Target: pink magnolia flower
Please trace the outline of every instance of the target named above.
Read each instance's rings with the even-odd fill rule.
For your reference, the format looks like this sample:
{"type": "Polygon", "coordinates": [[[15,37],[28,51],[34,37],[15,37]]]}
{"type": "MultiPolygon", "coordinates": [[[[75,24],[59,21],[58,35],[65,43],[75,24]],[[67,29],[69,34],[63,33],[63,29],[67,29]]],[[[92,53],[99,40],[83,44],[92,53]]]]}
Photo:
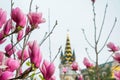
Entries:
{"type": "Polygon", "coordinates": [[[6,40],[5,38],[4,40],[4,32],[2,31],[0,31],[0,44],[4,43],[6,40]]]}
{"type": "Polygon", "coordinates": [[[115,55],[113,57],[114,60],[120,63],[120,53],[115,53],[115,55]]]}
{"type": "Polygon", "coordinates": [[[45,22],[45,19],[42,18],[42,13],[38,13],[34,12],[33,13],[29,13],[28,16],[28,20],[29,18],[30,25],[32,25],[32,27],[37,28],[38,26],[38,24],[45,22]]]}
{"type": "Polygon", "coordinates": [[[7,17],[7,13],[0,8],[0,29],[2,26],[6,21],[7,17]]]}
{"type": "Polygon", "coordinates": [[[111,49],[108,51],[116,52],[114,51],[119,51],[120,50],[119,47],[114,44],[115,43],[109,42],[107,45],[108,49],[109,48],[111,49]]]}
{"type": "Polygon", "coordinates": [[[52,80],[56,80],[56,78],[57,77],[53,76],[49,79],[52,80]]]}
{"type": "Polygon", "coordinates": [[[89,60],[85,57],[83,61],[84,65],[88,68],[94,67],[93,66],[93,64],[89,62],[89,60]]]}
{"type": "Polygon", "coordinates": [[[0,76],[0,80],[8,80],[12,78],[13,78],[14,74],[12,73],[14,72],[7,71],[3,72],[0,76]]]}
{"type": "Polygon", "coordinates": [[[81,75],[79,75],[78,78],[78,80],[83,80],[83,76],[81,75]]]}
{"type": "Polygon", "coordinates": [[[33,63],[37,69],[39,67],[42,59],[42,56],[39,46],[36,41],[32,42],[31,43],[29,42],[28,44],[29,48],[28,49],[30,57],[31,63],[33,63]]]}
{"type": "Polygon", "coordinates": [[[10,18],[6,23],[3,30],[5,35],[8,35],[10,31],[12,28],[12,20],[10,18]]]}
{"type": "Polygon", "coordinates": [[[17,7],[18,8],[12,9],[11,15],[12,19],[16,22],[16,27],[21,26],[19,27],[24,27],[26,24],[26,18],[25,14],[21,11],[21,9],[17,7]]]}
{"type": "Polygon", "coordinates": [[[7,55],[10,56],[17,50],[13,47],[13,45],[12,44],[8,44],[7,46],[6,44],[5,50],[7,55]]]}
{"type": "Polygon", "coordinates": [[[9,57],[6,61],[6,65],[7,67],[8,65],[7,70],[12,72],[19,68],[20,64],[21,63],[17,60],[10,58],[9,57]]]}
{"type": "Polygon", "coordinates": [[[78,70],[78,66],[77,62],[73,62],[71,66],[73,71],[74,69],[75,71],[78,70]]]}
{"type": "Polygon", "coordinates": [[[40,66],[40,70],[43,75],[44,79],[47,80],[53,80],[51,79],[55,71],[55,67],[53,63],[47,62],[49,61],[44,60],[42,66],[41,68],[40,66]]]}
{"type": "MultiPolygon", "coordinates": [[[[25,49],[23,52],[23,59],[24,61],[28,59],[29,58],[29,54],[27,50],[25,49]]],[[[17,53],[19,59],[22,59],[22,50],[19,50],[17,53]]]]}
{"type": "Polygon", "coordinates": [[[63,67],[62,70],[63,73],[66,73],[67,72],[67,68],[65,67],[63,67]]]}
{"type": "Polygon", "coordinates": [[[27,25],[25,32],[26,36],[30,31],[32,29],[28,26],[27,25]]]}
{"type": "Polygon", "coordinates": [[[94,3],[95,3],[96,0],[90,0],[94,3]]]}
{"type": "Polygon", "coordinates": [[[20,30],[18,33],[17,37],[17,41],[20,41],[23,37],[23,30],[20,30]]]}
{"type": "Polygon", "coordinates": [[[114,76],[116,80],[120,80],[120,71],[116,71],[115,73],[114,71],[114,76]]]}
{"type": "Polygon", "coordinates": [[[4,52],[0,51],[0,64],[1,66],[4,56],[4,52]]]}

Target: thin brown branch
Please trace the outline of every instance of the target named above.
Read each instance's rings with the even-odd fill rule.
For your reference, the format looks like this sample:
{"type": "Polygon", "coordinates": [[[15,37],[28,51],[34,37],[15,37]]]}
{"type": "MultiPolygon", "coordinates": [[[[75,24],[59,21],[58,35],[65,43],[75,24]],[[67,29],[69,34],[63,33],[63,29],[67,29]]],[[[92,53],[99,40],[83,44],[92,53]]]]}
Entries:
{"type": "Polygon", "coordinates": [[[114,23],[109,34],[108,35],[108,36],[105,41],[103,45],[99,51],[97,52],[100,53],[102,51],[106,44],[111,35],[112,32],[116,24],[117,20],[117,18],[115,18],[114,23]]]}
{"type": "Polygon", "coordinates": [[[97,44],[96,41],[96,33],[97,35],[96,26],[96,16],[94,3],[92,3],[93,8],[93,12],[94,18],[93,16],[94,28],[94,36],[95,46],[97,44]]]}
{"type": "Polygon", "coordinates": [[[103,18],[102,23],[99,34],[97,42],[98,43],[101,36],[101,35],[103,28],[106,16],[106,15],[108,4],[106,4],[106,5],[103,18]]]}
{"type": "Polygon", "coordinates": [[[36,12],[38,12],[39,7],[36,5],[36,12]]]}
{"type": "Polygon", "coordinates": [[[95,63],[95,62],[91,57],[89,54],[88,49],[86,47],[85,50],[89,59],[94,63],[95,63]]]}
{"type": "Polygon", "coordinates": [[[40,47],[44,42],[53,32],[53,31],[57,25],[57,20],[56,22],[52,29],[47,36],[43,39],[39,45],[40,47]]]}
{"type": "Polygon", "coordinates": [[[86,41],[89,45],[91,47],[94,49],[94,46],[89,42],[85,33],[84,29],[82,29],[83,34],[86,41]]]}
{"type": "MultiPolygon", "coordinates": [[[[11,40],[10,38],[12,46],[13,44],[13,34],[12,32],[9,36],[8,34],[9,37],[11,35],[11,40]]],[[[14,4],[13,0],[11,0],[11,11],[12,13],[12,9],[14,4]]],[[[13,54],[14,60],[15,58],[15,54],[13,54]]],[[[13,21],[11,22],[12,24],[13,26],[13,21]]],[[[13,31],[12,29],[11,32],[13,31]]],[[[11,17],[11,19],[12,19],[12,18],[11,17]]],[[[12,50],[13,52],[13,49],[12,50]]]]}
{"type": "Polygon", "coordinates": [[[111,58],[114,53],[112,53],[107,59],[105,62],[104,66],[103,67],[107,64],[109,59],[111,58]]]}
{"type": "Polygon", "coordinates": [[[31,11],[33,0],[31,0],[30,3],[29,10],[29,14],[31,11]]]}
{"type": "MultiPolygon", "coordinates": [[[[50,62],[52,61],[52,57],[51,44],[51,37],[49,35],[49,50],[50,56],[49,54],[50,62]]],[[[48,31],[50,34],[50,9],[48,9],[48,31]]]]}
{"type": "Polygon", "coordinates": [[[52,64],[54,62],[61,50],[62,46],[61,45],[57,53],[52,61],[52,64]]]}

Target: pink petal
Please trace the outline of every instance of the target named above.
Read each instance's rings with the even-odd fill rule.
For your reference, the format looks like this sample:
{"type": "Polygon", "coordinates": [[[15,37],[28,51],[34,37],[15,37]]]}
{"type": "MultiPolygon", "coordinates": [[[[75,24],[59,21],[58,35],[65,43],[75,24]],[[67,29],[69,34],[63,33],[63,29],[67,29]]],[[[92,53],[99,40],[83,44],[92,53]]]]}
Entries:
{"type": "Polygon", "coordinates": [[[7,13],[0,8],[0,29],[2,26],[6,21],[7,17],[7,13]]]}

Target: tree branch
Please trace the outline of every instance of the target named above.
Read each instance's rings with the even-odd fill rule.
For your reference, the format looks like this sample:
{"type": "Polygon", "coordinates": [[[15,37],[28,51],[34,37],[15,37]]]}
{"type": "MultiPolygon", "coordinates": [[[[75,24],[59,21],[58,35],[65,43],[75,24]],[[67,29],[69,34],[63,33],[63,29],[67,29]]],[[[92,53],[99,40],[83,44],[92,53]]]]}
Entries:
{"type": "Polygon", "coordinates": [[[86,49],[85,47],[85,50],[87,54],[89,59],[94,63],[96,62],[90,57],[87,47],[86,49]]]}
{"type": "Polygon", "coordinates": [[[106,5],[103,18],[101,27],[98,38],[97,43],[98,43],[101,36],[101,35],[103,28],[106,16],[106,15],[108,4],[106,4],[106,5]]]}
{"type": "Polygon", "coordinates": [[[117,20],[117,18],[115,18],[113,26],[108,36],[100,50],[97,52],[100,53],[102,51],[106,44],[114,28],[116,24],[117,20]]]}
{"type": "Polygon", "coordinates": [[[53,32],[53,31],[57,25],[57,20],[56,22],[49,34],[43,39],[39,45],[40,47],[44,42],[53,32]]]}
{"type": "Polygon", "coordinates": [[[88,40],[85,33],[84,29],[82,29],[83,34],[86,41],[89,45],[90,47],[94,48],[94,47],[88,40]]]}

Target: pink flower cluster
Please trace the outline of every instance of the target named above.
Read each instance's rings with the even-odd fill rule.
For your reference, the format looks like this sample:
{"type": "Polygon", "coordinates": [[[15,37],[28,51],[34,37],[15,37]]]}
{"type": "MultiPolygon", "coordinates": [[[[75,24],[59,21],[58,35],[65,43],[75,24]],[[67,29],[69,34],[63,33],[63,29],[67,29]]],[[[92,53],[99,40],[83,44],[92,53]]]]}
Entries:
{"type": "MultiPolygon", "coordinates": [[[[73,62],[70,67],[71,68],[71,70],[75,71],[77,74],[77,70],[78,72],[80,70],[77,62],[73,62]]],[[[63,71],[64,75],[67,74],[67,73],[69,69],[68,70],[69,67],[63,67],[62,69],[62,73],[63,71]]],[[[78,75],[76,76],[77,80],[83,80],[83,79],[82,75],[78,73],[78,75]]]]}
{"type": "Polygon", "coordinates": [[[85,57],[83,61],[83,64],[88,68],[92,68],[93,66],[93,64],[89,62],[89,60],[85,57]]]}
{"type": "MultiPolygon", "coordinates": [[[[111,42],[110,41],[107,45],[107,46],[110,50],[108,51],[113,52],[113,57],[114,61],[118,62],[119,64],[120,62],[120,48],[113,43],[111,42]]],[[[115,70],[114,75],[116,80],[120,80],[120,71],[118,71],[116,72],[115,70]]]]}
{"type": "Polygon", "coordinates": [[[44,17],[43,19],[42,17],[42,13],[32,12],[26,15],[23,13],[21,9],[17,7],[18,8],[13,8],[11,12],[11,18],[7,20],[7,15],[6,11],[3,11],[0,7],[0,30],[1,28],[0,35],[0,44],[4,43],[6,39],[6,37],[14,33],[17,33],[18,34],[17,39],[17,41],[20,41],[23,37],[25,35],[23,29],[24,28],[26,28],[25,32],[28,33],[32,30],[36,28],[38,28],[39,24],[44,23],[45,21],[44,17]],[[29,21],[29,23],[31,27],[30,26],[28,31],[27,18],[29,21]],[[12,25],[12,22],[16,23],[15,24],[15,26],[12,25]],[[12,30],[13,28],[14,30],[14,31],[12,30]],[[14,32],[11,32],[12,31],[14,32]]]}
{"type": "Polygon", "coordinates": [[[21,9],[18,6],[17,8],[13,8],[11,12],[11,18],[7,20],[7,12],[0,8],[0,44],[6,43],[4,42],[8,39],[7,37],[12,35],[13,36],[17,34],[16,40],[15,42],[11,42],[7,44],[4,48],[4,51],[0,51],[0,80],[8,80],[14,78],[23,79],[24,73],[27,71],[29,71],[28,74],[32,71],[35,69],[39,69],[42,74],[44,79],[47,80],[55,80],[55,76],[53,76],[53,75],[55,71],[55,67],[53,63],[48,62],[45,60],[44,59],[43,64],[41,63],[42,61],[43,60],[41,51],[39,46],[37,42],[38,41],[33,41],[25,43],[24,43],[26,47],[19,49],[16,48],[16,45],[26,36],[32,31],[35,29],[37,29],[41,23],[45,22],[45,20],[46,19],[42,18],[42,13],[32,12],[28,13],[27,15],[23,13],[21,9]],[[24,71],[22,71],[22,66],[26,61],[30,61],[30,64],[29,68],[24,71]],[[27,18],[29,23],[27,25],[27,18]],[[32,69],[34,69],[33,70],[29,70],[32,69]],[[16,73],[18,72],[19,74],[16,73]],[[15,75],[16,74],[18,75],[15,75]]]}
{"type": "Polygon", "coordinates": [[[119,53],[120,49],[120,48],[113,43],[111,42],[110,41],[107,45],[107,46],[110,50],[109,51],[114,53],[113,59],[119,63],[120,63],[120,51],[119,53]]]}
{"type": "Polygon", "coordinates": [[[55,76],[53,76],[54,72],[55,72],[55,68],[54,64],[49,62],[45,60],[44,59],[42,66],[40,68],[41,72],[43,75],[45,80],[55,80],[55,76]]]}

